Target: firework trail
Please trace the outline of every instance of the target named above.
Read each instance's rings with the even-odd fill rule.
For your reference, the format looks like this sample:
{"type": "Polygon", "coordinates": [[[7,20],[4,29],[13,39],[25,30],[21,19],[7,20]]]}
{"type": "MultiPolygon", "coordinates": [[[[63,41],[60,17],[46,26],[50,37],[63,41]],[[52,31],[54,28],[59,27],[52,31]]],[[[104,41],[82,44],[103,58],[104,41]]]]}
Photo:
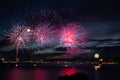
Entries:
{"type": "Polygon", "coordinates": [[[26,26],[19,24],[15,24],[17,25],[14,25],[8,33],[8,39],[11,44],[15,47],[16,47],[16,58],[17,60],[18,48],[21,47],[26,46],[29,41],[30,41],[30,37],[31,33],[30,34],[31,30],[31,29],[26,27],[26,26]]]}
{"type": "Polygon", "coordinates": [[[36,25],[36,27],[34,31],[34,38],[37,44],[39,45],[46,46],[44,45],[49,45],[54,39],[54,29],[53,31],[51,26],[50,28],[50,23],[44,23],[36,25]]]}

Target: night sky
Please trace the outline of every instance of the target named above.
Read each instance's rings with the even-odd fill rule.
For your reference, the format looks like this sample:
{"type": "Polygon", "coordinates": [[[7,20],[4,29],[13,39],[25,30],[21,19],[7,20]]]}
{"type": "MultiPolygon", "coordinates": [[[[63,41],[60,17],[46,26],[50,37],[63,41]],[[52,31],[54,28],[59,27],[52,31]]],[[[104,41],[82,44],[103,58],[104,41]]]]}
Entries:
{"type": "MultiPolygon", "coordinates": [[[[105,55],[107,54],[106,52],[110,52],[113,56],[112,51],[115,55],[119,55],[118,52],[119,52],[120,44],[120,5],[119,1],[115,0],[0,0],[0,40],[1,40],[0,44],[2,45],[0,48],[0,52],[3,53],[8,51],[8,53],[9,53],[13,52],[9,50],[6,45],[4,45],[3,40],[5,32],[6,31],[11,28],[13,24],[20,21],[24,21],[29,22],[29,18],[34,14],[40,12],[38,11],[46,9],[49,10],[53,10],[57,12],[62,18],[65,21],[75,21],[80,22],[81,26],[82,26],[88,31],[90,40],[83,46],[81,47],[88,48],[97,49],[101,52],[104,50],[102,54],[104,53],[105,55]],[[110,50],[111,48],[113,50],[110,50]],[[104,49],[102,48],[105,48],[105,50],[104,49]],[[110,49],[109,48],[110,46],[110,49]],[[104,52],[105,51],[105,53],[104,52]]],[[[51,53],[52,53],[51,49],[46,49],[42,51],[47,51],[51,53]]],[[[86,54],[87,52],[91,51],[86,50],[86,54]]],[[[35,51],[34,53],[36,53],[35,51]]],[[[48,52],[44,52],[46,53],[48,52]]]]}

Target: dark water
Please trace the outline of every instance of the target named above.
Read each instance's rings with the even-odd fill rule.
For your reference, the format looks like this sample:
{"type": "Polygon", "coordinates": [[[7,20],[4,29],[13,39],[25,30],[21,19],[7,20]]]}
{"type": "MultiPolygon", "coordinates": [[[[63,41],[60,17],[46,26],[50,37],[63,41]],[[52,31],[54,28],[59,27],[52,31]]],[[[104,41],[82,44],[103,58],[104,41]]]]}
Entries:
{"type": "Polygon", "coordinates": [[[71,75],[79,72],[84,73],[85,73],[89,76],[90,80],[97,80],[95,79],[100,80],[120,80],[120,66],[118,65],[103,65],[102,68],[97,71],[95,71],[93,67],[85,67],[87,66],[83,67],[68,67],[70,68],[66,67],[68,68],[63,67],[59,68],[61,67],[57,68],[59,67],[42,68],[29,68],[31,69],[15,67],[13,68],[5,68],[1,69],[1,71],[2,75],[1,75],[3,78],[3,80],[57,80],[57,77],[60,76],[67,75],[71,75]]]}

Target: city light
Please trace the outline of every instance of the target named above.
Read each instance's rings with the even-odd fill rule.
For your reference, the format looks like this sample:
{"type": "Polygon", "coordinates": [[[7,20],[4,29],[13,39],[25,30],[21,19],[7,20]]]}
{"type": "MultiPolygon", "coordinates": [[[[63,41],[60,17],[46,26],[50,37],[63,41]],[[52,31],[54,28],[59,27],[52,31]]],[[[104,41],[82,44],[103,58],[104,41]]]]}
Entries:
{"type": "Polygon", "coordinates": [[[35,67],[36,65],[37,64],[32,65],[35,67]]]}
{"type": "Polygon", "coordinates": [[[68,67],[68,65],[66,64],[63,66],[68,67]]]}
{"type": "Polygon", "coordinates": [[[18,65],[19,64],[14,65],[17,67],[18,65]]]}

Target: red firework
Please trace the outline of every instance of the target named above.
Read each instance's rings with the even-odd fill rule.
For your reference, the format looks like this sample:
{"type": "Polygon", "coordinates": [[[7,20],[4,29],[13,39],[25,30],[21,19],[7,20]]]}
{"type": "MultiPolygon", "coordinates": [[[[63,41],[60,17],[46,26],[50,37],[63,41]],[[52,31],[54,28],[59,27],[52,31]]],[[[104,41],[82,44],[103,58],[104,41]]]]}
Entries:
{"type": "Polygon", "coordinates": [[[82,44],[87,41],[85,39],[86,35],[85,37],[85,31],[81,28],[79,24],[72,23],[68,23],[68,25],[67,23],[65,27],[64,25],[64,28],[62,30],[60,34],[61,34],[60,37],[60,44],[61,44],[66,47],[77,47],[77,46],[82,44]]]}

